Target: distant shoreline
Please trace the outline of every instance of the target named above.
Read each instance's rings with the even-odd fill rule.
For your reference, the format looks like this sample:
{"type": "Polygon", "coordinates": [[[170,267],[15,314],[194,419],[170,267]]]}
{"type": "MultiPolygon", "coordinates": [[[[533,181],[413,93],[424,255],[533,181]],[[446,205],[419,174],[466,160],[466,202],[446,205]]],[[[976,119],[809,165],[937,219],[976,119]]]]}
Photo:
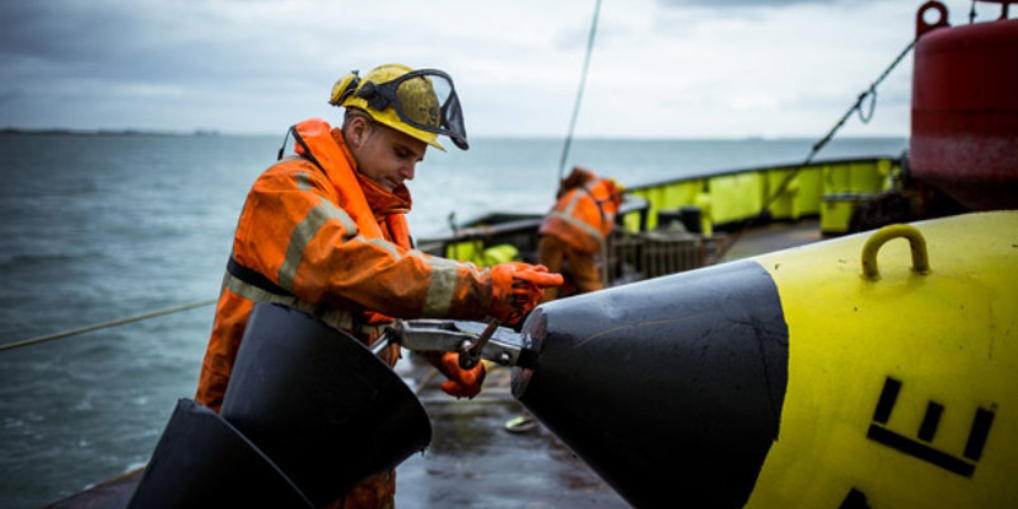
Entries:
{"type": "Polygon", "coordinates": [[[199,129],[189,132],[165,131],[158,131],[135,129],[80,129],[58,128],[42,128],[36,129],[8,127],[0,129],[0,134],[46,135],[82,135],[87,136],[110,135],[133,136],[220,136],[219,130],[211,130],[199,129]]]}
{"type": "MultiPolygon", "coordinates": [[[[0,129],[0,135],[89,136],[154,136],[193,137],[278,136],[274,133],[242,133],[224,132],[214,129],[196,129],[192,131],[165,131],[141,129],[84,129],[62,128],[28,128],[6,127],[0,129]]],[[[793,142],[805,141],[814,142],[815,138],[807,136],[789,136],[768,137],[762,136],[704,138],[689,137],[685,138],[654,137],[640,138],[593,136],[578,136],[575,141],[588,142],[699,142],[793,142]]],[[[553,136],[513,136],[479,135],[471,138],[475,140],[532,141],[561,143],[561,139],[553,136]]],[[[908,140],[908,136],[880,134],[871,135],[844,135],[836,137],[835,140],[847,141],[852,140],[884,140],[893,139],[908,140]]]]}

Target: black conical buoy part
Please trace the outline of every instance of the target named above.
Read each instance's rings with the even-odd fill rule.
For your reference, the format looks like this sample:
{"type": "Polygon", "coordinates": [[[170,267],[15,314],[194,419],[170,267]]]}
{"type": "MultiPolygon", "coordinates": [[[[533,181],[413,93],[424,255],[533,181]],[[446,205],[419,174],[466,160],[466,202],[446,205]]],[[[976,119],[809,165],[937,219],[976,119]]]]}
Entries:
{"type": "Polygon", "coordinates": [[[189,399],[181,399],[164,431],[129,503],[128,509],[178,509],[202,507],[245,507],[312,508],[316,507],[304,496],[296,485],[269,459],[227,422],[209,409],[189,399]]]}
{"type": "Polygon", "coordinates": [[[270,457],[318,507],[329,504],[367,477],[390,470],[414,453],[423,450],[431,441],[431,425],[423,406],[405,383],[390,367],[354,338],[303,312],[282,305],[257,304],[251,314],[220,414],[270,457]]]}
{"type": "Polygon", "coordinates": [[[638,507],[743,507],[752,491],[759,470],[777,434],[787,379],[788,331],[775,284],[759,264],[735,262],[550,302],[537,308],[522,327],[525,345],[536,353],[536,368],[513,368],[513,395],[630,503],[638,507]]]}

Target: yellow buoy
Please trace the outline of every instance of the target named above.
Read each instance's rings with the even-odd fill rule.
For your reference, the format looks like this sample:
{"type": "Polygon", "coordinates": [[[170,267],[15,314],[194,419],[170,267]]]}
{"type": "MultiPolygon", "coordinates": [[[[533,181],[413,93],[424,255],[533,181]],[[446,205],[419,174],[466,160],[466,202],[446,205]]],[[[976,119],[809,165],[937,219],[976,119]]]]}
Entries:
{"type": "Polygon", "coordinates": [[[969,215],[891,227],[801,249],[755,258],[776,281],[789,330],[788,380],[778,437],[765,461],[747,507],[838,507],[844,504],[863,504],[873,507],[1018,507],[1018,391],[1018,212],[995,212],[969,215]]]}
{"type": "Polygon", "coordinates": [[[634,507],[862,508],[867,507],[1018,507],[1018,351],[1018,211],[971,214],[892,227],[550,302],[538,307],[523,326],[523,342],[535,361],[513,369],[513,395],[634,507]]]}

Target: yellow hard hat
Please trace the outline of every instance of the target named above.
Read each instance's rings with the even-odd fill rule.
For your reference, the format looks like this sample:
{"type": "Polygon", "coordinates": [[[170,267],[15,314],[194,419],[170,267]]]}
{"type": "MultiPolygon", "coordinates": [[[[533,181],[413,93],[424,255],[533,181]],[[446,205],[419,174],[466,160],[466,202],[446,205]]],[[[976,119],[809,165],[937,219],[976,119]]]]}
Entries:
{"type": "Polygon", "coordinates": [[[362,78],[354,70],[336,82],[330,95],[330,105],[357,108],[364,111],[376,121],[445,151],[445,148],[436,140],[439,134],[449,136],[458,147],[464,150],[468,148],[461,109],[451,78],[444,72],[431,69],[415,70],[402,64],[387,64],[375,68],[362,78]]]}

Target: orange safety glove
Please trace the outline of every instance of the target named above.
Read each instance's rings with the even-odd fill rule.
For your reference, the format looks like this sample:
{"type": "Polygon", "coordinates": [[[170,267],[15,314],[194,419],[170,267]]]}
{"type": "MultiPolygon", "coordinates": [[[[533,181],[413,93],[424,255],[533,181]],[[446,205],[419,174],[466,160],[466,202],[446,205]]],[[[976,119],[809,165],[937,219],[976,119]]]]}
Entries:
{"type": "Polygon", "coordinates": [[[515,324],[524,316],[536,307],[543,295],[545,288],[561,286],[564,280],[560,274],[550,273],[544,265],[532,265],[520,262],[509,262],[496,265],[491,268],[492,288],[492,301],[489,314],[502,322],[510,325],[515,324]]]}
{"type": "Polygon", "coordinates": [[[474,368],[467,370],[462,369],[459,364],[459,352],[429,352],[428,359],[448,380],[442,383],[441,389],[448,394],[460,398],[473,398],[481,391],[481,387],[486,375],[486,370],[484,362],[479,362],[474,368]]]}

